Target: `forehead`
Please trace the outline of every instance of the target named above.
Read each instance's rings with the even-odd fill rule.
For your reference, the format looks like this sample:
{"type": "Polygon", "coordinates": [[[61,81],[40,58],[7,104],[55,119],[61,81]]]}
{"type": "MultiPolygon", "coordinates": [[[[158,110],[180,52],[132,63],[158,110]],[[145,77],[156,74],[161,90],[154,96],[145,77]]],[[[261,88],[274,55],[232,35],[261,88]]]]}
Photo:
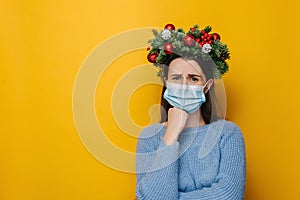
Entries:
{"type": "Polygon", "coordinates": [[[201,76],[205,78],[205,76],[200,66],[197,62],[193,60],[180,58],[176,58],[170,63],[169,68],[169,75],[176,74],[196,74],[201,76]]]}

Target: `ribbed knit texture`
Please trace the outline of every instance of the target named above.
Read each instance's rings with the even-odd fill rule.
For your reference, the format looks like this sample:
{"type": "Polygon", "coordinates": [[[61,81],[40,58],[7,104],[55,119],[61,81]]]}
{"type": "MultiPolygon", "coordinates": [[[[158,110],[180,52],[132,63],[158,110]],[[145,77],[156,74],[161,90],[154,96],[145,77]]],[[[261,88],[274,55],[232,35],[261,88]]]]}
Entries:
{"type": "Polygon", "coordinates": [[[238,126],[231,122],[223,120],[195,128],[187,128],[181,133],[177,142],[171,145],[165,145],[163,138],[166,128],[161,124],[154,124],[145,128],[139,136],[137,148],[136,167],[137,174],[136,195],[139,200],[237,200],[242,200],[244,196],[246,169],[245,148],[243,136],[238,126]]]}

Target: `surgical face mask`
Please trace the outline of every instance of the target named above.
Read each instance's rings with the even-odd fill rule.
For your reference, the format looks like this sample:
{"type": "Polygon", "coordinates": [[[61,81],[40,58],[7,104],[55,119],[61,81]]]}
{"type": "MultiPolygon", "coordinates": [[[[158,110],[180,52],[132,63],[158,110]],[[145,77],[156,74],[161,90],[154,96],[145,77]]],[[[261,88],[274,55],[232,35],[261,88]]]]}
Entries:
{"type": "Polygon", "coordinates": [[[205,96],[204,91],[205,86],[194,85],[182,84],[173,83],[167,82],[167,88],[165,91],[163,96],[165,100],[166,100],[173,106],[183,110],[190,114],[193,113],[199,109],[200,107],[206,100],[205,96]]]}

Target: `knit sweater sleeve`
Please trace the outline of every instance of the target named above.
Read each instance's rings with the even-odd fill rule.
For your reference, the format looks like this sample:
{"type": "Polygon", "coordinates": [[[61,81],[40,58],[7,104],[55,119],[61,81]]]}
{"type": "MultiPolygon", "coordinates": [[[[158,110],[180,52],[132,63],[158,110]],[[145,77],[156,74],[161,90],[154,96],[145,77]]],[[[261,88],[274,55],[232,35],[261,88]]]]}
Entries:
{"type": "Polygon", "coordinates": [[[171,145],[167,145],[164,143],[163,136],[155,133],[156,129],[152,127],[148,127],[142,131],[138,140],[137,148],[136,161],[136,174],[137,178],[136,187],[136,197],[140,200],[169,200],[178,199],[178,155],[179,143],[177,142],[171,145]]]}
{"type": "Polygon", "coordinates": [[[198,190],[187,192],[179,192],[179,200],[213,200],[242,200],[244,197],[245,179],[246,171],[245,148],[243,136],[241,132],[236,125],[230,132],[224,134],[220,142],[221,155],[220,162],[219,172],[216,178],[214,183],[209,187],[204,187],[198,190]]]}

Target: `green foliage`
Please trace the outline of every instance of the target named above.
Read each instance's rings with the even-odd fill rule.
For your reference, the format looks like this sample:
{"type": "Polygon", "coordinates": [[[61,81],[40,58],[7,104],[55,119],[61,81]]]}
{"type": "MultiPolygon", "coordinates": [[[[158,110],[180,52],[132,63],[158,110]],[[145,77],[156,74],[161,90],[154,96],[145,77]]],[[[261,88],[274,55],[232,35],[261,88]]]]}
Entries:
{"type": "Polygon", "coordinates": [[[211,29],[212,30],[211,26],[206,26],[204,29],[204,30],[206,33],[210,33],[211,29]]]}
{"type": "Polygon", "coordinates": [[[157,30],[153,29],[153,34],[156,36],[154,37],[159,37],[159,34],[157,30]]]}

